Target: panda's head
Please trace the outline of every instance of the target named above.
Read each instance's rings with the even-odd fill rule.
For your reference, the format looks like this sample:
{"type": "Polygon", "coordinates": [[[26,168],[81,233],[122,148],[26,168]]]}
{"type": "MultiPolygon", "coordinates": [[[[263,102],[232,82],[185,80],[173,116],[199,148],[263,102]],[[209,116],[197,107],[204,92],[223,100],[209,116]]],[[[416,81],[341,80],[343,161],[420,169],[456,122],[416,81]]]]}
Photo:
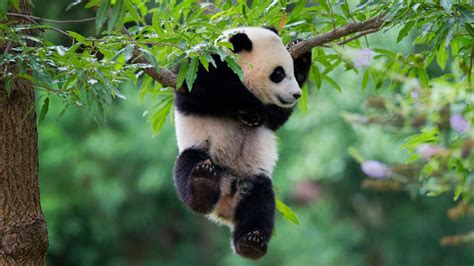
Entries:
{"type": "Polygon", "coordinates": [[[244,78],[244,84],[252,94],[265,104],[273,104],[282,107],[288,108],[293,106],[301,95],[301,89],[295,77],[293,59],[283,44],[281,39],[275,31],[271,29],[256,27],[241,27],[224,32],[229,38],[229,42],[233,44],[233,51],[239,55],[239,64],[243,70],[244,78]]]}

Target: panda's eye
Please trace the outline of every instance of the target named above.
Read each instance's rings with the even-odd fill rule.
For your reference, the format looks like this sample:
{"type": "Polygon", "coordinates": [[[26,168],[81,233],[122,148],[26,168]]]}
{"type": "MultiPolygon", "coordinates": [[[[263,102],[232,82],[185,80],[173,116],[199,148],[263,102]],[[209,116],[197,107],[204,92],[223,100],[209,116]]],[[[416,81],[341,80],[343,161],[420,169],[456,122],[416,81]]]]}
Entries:
{"type": "Polygon", "coordinates": [[[283,68],[284,67],[279,66],[275,68],[270,76],[270,80],[274,82],[274,83],[278,83],[282,81],[286,76],[285,72],[283,68]]]}

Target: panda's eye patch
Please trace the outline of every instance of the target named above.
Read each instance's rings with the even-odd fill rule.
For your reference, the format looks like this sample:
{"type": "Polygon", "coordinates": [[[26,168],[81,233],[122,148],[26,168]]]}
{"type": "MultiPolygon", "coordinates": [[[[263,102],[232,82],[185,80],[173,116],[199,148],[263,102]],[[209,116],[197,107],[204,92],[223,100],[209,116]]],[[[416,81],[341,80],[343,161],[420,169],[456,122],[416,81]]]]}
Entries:
{"type": "Polygon", "coordinates": [[[283,68],[284,67],[279,66],[275,68],[270,76],[270,80],[274,82],[274,83],[278,83],[282,81],[286,76],[285,72],[283,68]]]}

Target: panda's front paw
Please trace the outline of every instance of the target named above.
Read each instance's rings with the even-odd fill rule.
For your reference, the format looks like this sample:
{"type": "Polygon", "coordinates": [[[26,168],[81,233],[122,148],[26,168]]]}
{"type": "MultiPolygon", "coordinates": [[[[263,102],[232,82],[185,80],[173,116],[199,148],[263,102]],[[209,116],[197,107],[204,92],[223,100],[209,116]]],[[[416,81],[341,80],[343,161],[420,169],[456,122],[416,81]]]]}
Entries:
{"type": "Polygon", "coordinates": [[[264,236],[259,230],[254,230],[246,234],[245,234],[236,241],[235,245],[235,249],[237,253],[241,256],[251,259],[257,259],[265,255],[267,251],[267,244],[268,240],[264,236]]]}
{"type": "Polygon", "coordinates": [[[240,122],[244,125],[250,127],[257,127],[261,125],[262,125],[263,118],[259,113],[246,111],[244,110],[239,110],[237,115],[239,119],[240,122]]]}

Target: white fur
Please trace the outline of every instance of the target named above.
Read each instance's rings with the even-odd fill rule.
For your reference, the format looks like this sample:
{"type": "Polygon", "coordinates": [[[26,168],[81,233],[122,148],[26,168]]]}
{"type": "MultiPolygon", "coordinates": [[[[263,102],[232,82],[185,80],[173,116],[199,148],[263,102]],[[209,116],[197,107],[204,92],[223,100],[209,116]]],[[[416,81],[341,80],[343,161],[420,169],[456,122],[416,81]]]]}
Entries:
{"type": "Polygon", "coordinates": [[[244,84],[251,92],[265,104],[274,104],[283,107],[291,107],[296,103],[296,99],[292,96],[296,93],[301,93],[301,90],[294,76],[293,61],[289,53],[283,44],[281,38],[276,34],[269,30],[257,27],[242,27],[225,31],[224,34],[229,37],[238,32],[246,34],[252,42],[252,50],[249,52],[244,50],[239,53],[240,59],[238,62],[242,69],[244,74],[244,84]],[[274,83],[269,78],[273,70],[276,66],[282,66],[285,71],[286,75],[285,79],[278,83],[274,83]],[[278,100],[279,97],[290,104],[285,104],[278,100]]]}
{"type": "Polygon", "coordinates": [[[241,124],[240,122],[226,118],[221,118],[192,115],[185,115],[176,110],[175,115],[176,130],[179,152],[192,147],[199,148],[208,152],[212,160],[218,165],[228,167],[236,174],[242,177],[264,174],[270,177],[278,158],[275,133],[269,129],[262,127],[251,128],[241,124]]]}

